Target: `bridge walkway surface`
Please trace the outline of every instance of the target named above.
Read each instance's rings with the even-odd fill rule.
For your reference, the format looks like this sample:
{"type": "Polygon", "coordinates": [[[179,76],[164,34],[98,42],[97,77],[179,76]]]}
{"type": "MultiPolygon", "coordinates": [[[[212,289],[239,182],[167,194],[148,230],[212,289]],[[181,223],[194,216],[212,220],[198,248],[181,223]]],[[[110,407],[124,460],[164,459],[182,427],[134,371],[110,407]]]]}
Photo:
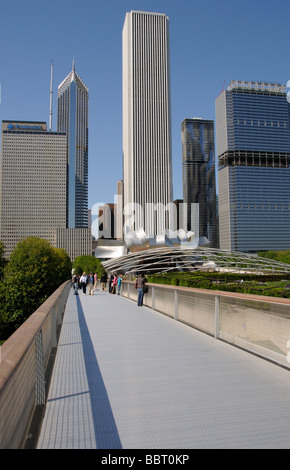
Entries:
{"type": "Polygon", "coordinates": [[[74,295],[72,290],[68,298],[61,331],[50,388],[37,448],[42,449],[259,449],[290,448],[290,373],[286,369],[187,326],[145,306],[138,307],[135,302],[122,297],[99,291],[93,296],[74,295]]]}

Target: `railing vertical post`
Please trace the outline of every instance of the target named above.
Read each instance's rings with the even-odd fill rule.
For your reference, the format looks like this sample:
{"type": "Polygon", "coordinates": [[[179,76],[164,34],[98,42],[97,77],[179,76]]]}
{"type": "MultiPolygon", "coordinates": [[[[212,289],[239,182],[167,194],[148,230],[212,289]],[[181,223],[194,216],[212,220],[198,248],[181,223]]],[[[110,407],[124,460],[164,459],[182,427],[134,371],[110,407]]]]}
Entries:
{"type": "Polygon", "coordinates": [[[128,281],[127,286],[127,296],[129,300],[130,297],[130,284],[128,281]]]}
{"type": "Polygon", "coordinates": [[[178,292],[176,289],[174,292],[174,319],[177,320],[178,320],[178,292]]]}
{"type": "Polygon", "coordinates": [[[152,297],[151,302],[152,300],[152,307],[151,307],[154,311],[155,307],[155,289],[153,285],[152,287],[152,297]]]}
{"type": "Polygon", "coordinates": [[[41,405],[45,404],[46,395],[45,386],[45,375],[44,366],[43,347],[42,330],[40,330],[36,336],[35,341],[35,351],[36,361],[35,368],[36,366],[35,375],[35,399],[36,405],[41,405]]]}
{"type": "Polygon", "coordinates": [[[216,339],[220,338],[220,297],[221,296],[217,295],[215,297],[215,321],[214,336],[216,339]]]}
{"type": "Polygon", "coordinates": [[[56,347],[57,345],[57,323],[56,312],[56,308],[54,305],[51,311],[51,345],[52,347],[56,347]]]}

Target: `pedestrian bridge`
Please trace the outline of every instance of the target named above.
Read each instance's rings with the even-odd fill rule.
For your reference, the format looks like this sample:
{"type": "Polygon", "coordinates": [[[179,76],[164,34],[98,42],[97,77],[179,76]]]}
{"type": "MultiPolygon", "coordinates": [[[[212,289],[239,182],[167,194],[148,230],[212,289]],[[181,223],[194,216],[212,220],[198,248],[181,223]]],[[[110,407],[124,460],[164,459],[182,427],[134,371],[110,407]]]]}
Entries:
{"type": "MultiPolygon", "coordinates": [[[[40,408],[42,421],[39,432],[31,425],[21,446],[43,449],[243,449],[290,448],[290,374],[287,353],[287,342],[290,338],[289,319],[290,302],[271,299],[258,299],[212,292],[198,292],[194,298],[187,297],[192,289],[177,289],[173,287],[151,285],[145,306],[137,307],[133,283],[123,283],[121,296],[98,291],[93,295],[75,295],[68,285],[68,296],[62,320],[62,325],[55,354],[54,365],[44,402],[40,408]],[[161,313],[161,297],[165,303],[166,314],[161,313]],[[199,323],[198,312],[203,312],[203,324],[199,323]],[[188,315],[188,310],[195,312],[191,321],[188,315]],[[191,322],[198,322],[198,329],[190,326],[191,322]],[[205,319],[206,313],[211,313],[212,319],[205,319]],[[206,322],[211,325],[206,332],[206,322]]],[[[12,382],[0,369],[0,408],[9,405],[4,381],[12,382]]],[[[0,436],[2,448],[16,447],[14,433],[5,444],[5,427],[2,411],[0,436]]],[[[5,415],[6,437],[12,416],[10,412],[5,415]]],[[[26,382],[28,372],[22,369],[22,383],[26,382]]],[[[9,349],[4,354],[6,363],[9,349]]],[[[39,404],[41,393],[37,392],[39,404]]]]}

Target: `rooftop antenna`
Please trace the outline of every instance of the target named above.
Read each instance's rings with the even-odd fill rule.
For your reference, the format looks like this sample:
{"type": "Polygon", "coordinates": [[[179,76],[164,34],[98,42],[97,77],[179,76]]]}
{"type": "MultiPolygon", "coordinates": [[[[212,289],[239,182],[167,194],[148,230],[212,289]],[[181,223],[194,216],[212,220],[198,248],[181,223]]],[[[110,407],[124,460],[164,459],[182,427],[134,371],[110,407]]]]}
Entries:
{"type": "Polygon", "coordinates": [[[52,104],[53,86],[53,60],[51,63],[51,75],[50,92],[50,105],[49,122],[49,131],[53,130],[52,129],[52,104]]]}

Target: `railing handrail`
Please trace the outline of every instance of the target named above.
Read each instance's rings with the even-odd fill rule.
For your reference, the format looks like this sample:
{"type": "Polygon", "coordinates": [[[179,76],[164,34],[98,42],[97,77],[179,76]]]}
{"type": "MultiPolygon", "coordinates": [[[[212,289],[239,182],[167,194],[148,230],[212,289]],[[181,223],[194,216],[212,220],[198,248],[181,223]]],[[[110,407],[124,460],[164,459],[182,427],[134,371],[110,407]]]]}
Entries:
{"type": "MultiPolygon", "coordinates": [[[[199,293],[210,294],[215,296],[218,295],[222,297],[231,297],[243,299],[248,300],[253,300],[258,301],[279,303],[287,305],[288,303],[290,306],[290,299],[286,298],[259,295],[257,294],[250,294],[234,292],[219,290],[210,289],[198,288],[183,286],[179,286],[167,284],[151,283],[146,283],[146,286],[168,288],[166,289],[185,291],[199,293]]],[[[135,284],[135,281],[125,280],[121,282],[126,283],[135,284]]]]}

